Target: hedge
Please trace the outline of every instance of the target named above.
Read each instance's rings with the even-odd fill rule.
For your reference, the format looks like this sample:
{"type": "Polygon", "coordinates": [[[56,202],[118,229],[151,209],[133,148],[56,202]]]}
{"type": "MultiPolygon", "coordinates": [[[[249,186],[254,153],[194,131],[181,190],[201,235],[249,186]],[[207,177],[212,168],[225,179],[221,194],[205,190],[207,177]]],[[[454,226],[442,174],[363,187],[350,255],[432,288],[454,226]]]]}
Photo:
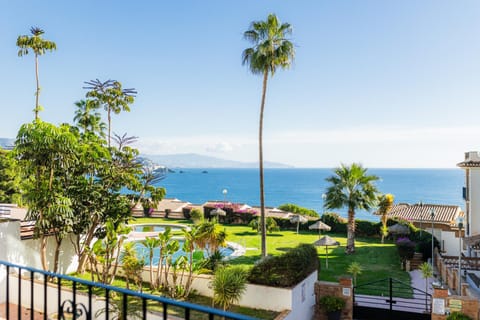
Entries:
{"type": "Polygon", "coordinates": [[[251,270],[248,277],[249,282],[251,283],[276,287],[291,287],[299,283],[316,270],[318,270],[319,264],[317,250],[312,244],[301,244],[296,247],[279,256],[269,256],[259,261],[251,270]]]}

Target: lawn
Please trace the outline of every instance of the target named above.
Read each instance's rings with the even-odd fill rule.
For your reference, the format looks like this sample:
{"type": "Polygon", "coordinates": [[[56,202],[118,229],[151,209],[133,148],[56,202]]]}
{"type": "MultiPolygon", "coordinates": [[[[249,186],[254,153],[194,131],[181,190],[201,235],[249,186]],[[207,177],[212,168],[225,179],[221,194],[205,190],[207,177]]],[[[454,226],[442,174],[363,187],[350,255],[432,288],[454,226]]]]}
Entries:
{"type": "MultiPolygon", "coordinates": [[[[347,268],[351,262],[356,261],[362,266],[363,272],[357,276],[357,284],[363,284],[391,277],[406,283],[410,283],[410,274],[400,269],[400,262],[395,245],[391,242],[387,241],[382,245],[379,238],[356,238],[356,253],[352,255],[345,255],[346,234],[327,234],[341,243],[339,247],[328,247],[328,258],[329,268],[325,269],[325,247],[317,247],[320,263],[319,280],[332,281],[336,282],[340,276],[348,275],[347,268]]],[[[224,225],[228,235],[227,241],[235,242],[247,248],[246,255],[232,260],[230,264],[252,266],[260,257],[260,235],[247,226],[237,225],[224,225]]],[[[279,255],[291,248],[301,243],[312,243],[319,239],[318,231],[302,231],[298,234],[292,230],[271,233],[267,235],[267,251],[269,255],[279,255]]],[[[133,223],[177,223],[190,224],[190,220],[178,220],[158,218],[136,218],[133,223]]]]}

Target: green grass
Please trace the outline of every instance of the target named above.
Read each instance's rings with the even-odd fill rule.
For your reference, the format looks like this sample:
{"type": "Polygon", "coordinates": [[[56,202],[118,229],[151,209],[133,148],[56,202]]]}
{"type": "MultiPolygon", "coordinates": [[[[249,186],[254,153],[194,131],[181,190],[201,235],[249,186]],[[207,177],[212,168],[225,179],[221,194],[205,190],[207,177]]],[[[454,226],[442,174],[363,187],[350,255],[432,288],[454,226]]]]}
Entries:
{"type": "MultiPolygon", "coordinates": [[[[337,282],[340,277],[348,276],[347,269],[349,264],[354,261],[358,262],[363,270],[361,274],[357,276],[357,285],[360,285],[391,277],[409,285],[410,279],[409,274],[401,269],[401,265],[396,247],[390,240],[381,245],[379,238],[355,238],[356,253],[352,255],[346,255],[344,251],[347,239],[345,234],[335,234],[327,233],[341,243],[339,247],[328,247],[328,270],[326,266],[326,258],[325,247],[317,247],[320,263],[319,280],[337,282]]],[[[246,254],[228,262],[235,265],[252,266],[261,257],[260,242],[260,235],[247,226],[237,225],[224,225],[228,235],[227,241],[235,242],[247,248],[246,254]]],[[[313,243],[319,239],[318,231],[301,231],[298,235],[293,229],[267,234],[267,251],[269,255],[279,255],[301,243],[313,243]]],[[[134,223],[176,223],[191,224],[190,220],[178,220],[158,218],[137,218],[134,223]]],[[[374,293],[366,287],[360,287],[357,293],[374,293]]],[[[412,296],[409,292],[395,295],[407,297],[412,296]]],[[[387,294],[388,288],[385,288],[387,294]]]]}

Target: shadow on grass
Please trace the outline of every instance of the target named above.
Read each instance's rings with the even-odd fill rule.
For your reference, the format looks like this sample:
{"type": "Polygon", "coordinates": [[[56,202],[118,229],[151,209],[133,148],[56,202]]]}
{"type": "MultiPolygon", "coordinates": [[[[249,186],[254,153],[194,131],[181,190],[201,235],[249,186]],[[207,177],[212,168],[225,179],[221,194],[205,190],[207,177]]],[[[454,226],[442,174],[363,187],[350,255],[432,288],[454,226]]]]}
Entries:
{"type": "Polygon", "coordinates": [[[258,233],[254,231],[245,231],[241,232],[235,232],[232,234],[239,236],[253,236],[258,235],[258,233]]]}

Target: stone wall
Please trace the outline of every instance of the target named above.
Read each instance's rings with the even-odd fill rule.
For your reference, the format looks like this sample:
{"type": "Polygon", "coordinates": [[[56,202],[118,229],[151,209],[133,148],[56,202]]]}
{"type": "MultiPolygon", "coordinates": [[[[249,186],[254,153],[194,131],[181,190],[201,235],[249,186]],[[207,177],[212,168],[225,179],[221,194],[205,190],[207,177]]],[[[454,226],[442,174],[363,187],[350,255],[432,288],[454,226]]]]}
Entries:
{"type": "Polygon", "coordinates": [[[344,299],[346,303],[345,307],[342,311],[341,320],[351,320],[353,317],[353,289],[352,282],[351,278],[342,278],[338,283],[322,281],[318,281],[315,285],[315,290],[316,302],[315,309],[314,320],[326,320],[327,316],[325,311],[319,303],[320,298],[324,296],[329,295],[335,296],[344,299]]]}
{"type": "Polygon", "coordinates": [[[473,297],[465,296],[448,296],[448,289],[444,288],[435,288],[432,298],[433,296],[432,320],[445,320],[448,316],[448,314],[454,311],[458,308],[460,312],[470,317],[474,320],[480,320],[480,303],[478,299],[473,297]]]}

